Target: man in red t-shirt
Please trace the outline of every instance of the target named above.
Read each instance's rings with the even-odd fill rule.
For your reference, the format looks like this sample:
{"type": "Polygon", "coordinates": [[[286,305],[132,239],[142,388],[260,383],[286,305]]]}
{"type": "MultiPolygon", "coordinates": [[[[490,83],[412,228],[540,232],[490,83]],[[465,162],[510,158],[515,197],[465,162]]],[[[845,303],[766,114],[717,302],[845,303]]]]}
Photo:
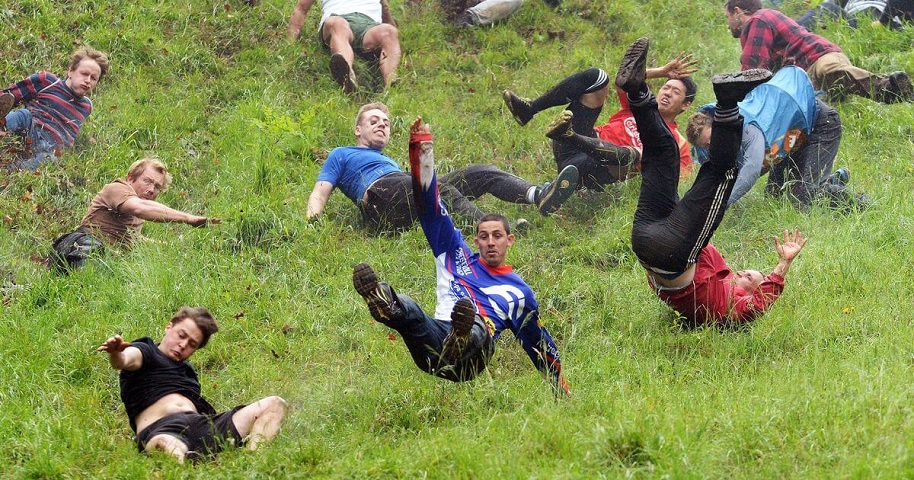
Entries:
{"type": "MultiPolygon", "coordinates": [[[[518,124],[525,125],[539,112],[555,106],[568,106],[547,129],[546,135],[553,140],[553,150],[558,170],[570,165],[577,166],[580,178],[579,187],[602,190],[605,185],[625,180],[631,172],[640,170],[642,143],[624,92],[618,91],[621,108],[602,126],[593,128],[609,94],[608,74],[600,68],[592,68],[567,77],[541,96],[533,100],[520,97],[510,90],[502,92],[505,102],[518,124]]],[[[677,130],[676,117],[688,109],[695,97],[697,86],[689,76],[696,71],[693,67],[695,62],[690,55],[680,54],[664,66],[647,70],[647,78],[669,78],[658,93],[658,107],[666,123],[673,131],[679,146],[682,177],[688,176],[692,166],[689,145],[677,130]]]]}
{"type": "Polygon", "coordinates": [[[732,272],[720,254],[708,241],[722,220],[737,172],[737,160],[743,129],[743,119],[737,104],[750,90],[771,77],[771,71],[757,69],[713,77],[713,83],[717,102],[710,144],[710,158],[700,169],[691,189],[678,200],[678,181],[677,144],[659,112],[657,102],[645,83],[645,61],[649,42],[643,37],[633,44],[625,55],[616,78],[616,85],[626,92],[644,144],[642,163],[642,186],[633,222],[632,249],[647,272],[648,280],[657,295],[693,324],[737,323],[750,321],[769,307],[781,293],[788,268],[807,241],[799,231],[784,232],[783,239],[774,239],[780,262],[767,277],[756,271],[732,272]]]}

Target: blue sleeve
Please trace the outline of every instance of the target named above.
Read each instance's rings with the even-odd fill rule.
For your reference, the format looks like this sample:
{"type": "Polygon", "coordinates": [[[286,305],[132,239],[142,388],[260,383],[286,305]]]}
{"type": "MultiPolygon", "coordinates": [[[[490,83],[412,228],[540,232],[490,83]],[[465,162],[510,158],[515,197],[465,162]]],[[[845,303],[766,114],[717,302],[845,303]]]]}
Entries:
{"type": "Polygon", "coordinates": [[[461,233],[455,227],[452,220],[440,198],[434,164],[432,143],[433,139],[432,134],[425,132],[412,132],[409,145],[410,172],[412,179],[414,198],[416,202],[420,223],[435,257],[443,253],[451,253],[462,247],[469,249],[463,240],[461,233]]]}
{"type": "Polygon", "coordinates": [[[342,174],[342,166],[341,157],[343,156],[342,152],[339,148],[335,148],[330,154],[324,163],[317,177],[316,181],[325,181],[337,186],[342,174]]]}
{"type": "Polygon", "coordinates": [[[511,329],[531,360],[539,371],[547,375],[558,387],[567,388],[564,384],[559,353],[556,345],[548,331],[539,321],[538,312],[534,311],[527,315],[519,324],[512,322],[511,329]]]}
{"type": "Polygon", "coordinates": [[[761,131],[755,125],[751,124],[744,130],[743,138],[737,162],[739,168],[739,172],[736,179],[730,196],[727,203],[728,206],[733,204],[750,190],[754,185],[760,176],[766,151],[766,146],[764,136],[761,131]]]}

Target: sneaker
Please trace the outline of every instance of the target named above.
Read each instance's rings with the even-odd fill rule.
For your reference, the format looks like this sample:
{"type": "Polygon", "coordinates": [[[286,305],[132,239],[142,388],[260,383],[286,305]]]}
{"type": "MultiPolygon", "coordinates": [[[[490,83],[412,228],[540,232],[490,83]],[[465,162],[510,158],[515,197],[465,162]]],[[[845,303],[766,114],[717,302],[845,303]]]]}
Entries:
{"type": "Polygon", "coordinates": [[[828,178],[827,182],[833,185],[840,186],[845,186],[849,181],[850,176],[848,168],[840,168],[832,173],[828,178]]]}
{"type": "Polygon", "coordinates": [[[504,90],[502,94],[504,100],[509,110],[512,114],[515,120],[522,126],[526,125],[533,117],[534,115],[529,99],[517,96],[515,93],[510,90],[504,90]]]}
{"type": "Polygon", "coordinates": [[[398,303],[396,295],[388,284],[378,281],[375,271],[366,263],[360,263],[354,268],[352,277],[354,286],[358,293],[365,299],[372,317],[377,321],[382,323],[402,315],[402,309],[398,303]]]}
{"type": "Polygon", "coordinates": [[[855,193],[854,196],[855,203],[855,207],[858,212],[861,212],[867,209],[872,205],[872,201],[869,196],[863,193],[855,193]]]}
{"type": "Polygon", "coordinates": [[[512,232],[516,235],[521,236],[526,234],[532,229],[532,225],[527,219],[523,218],[519,218],[515,223],[512,228],[512,232]]]}
{"type": "Polygon", "coordinates": [[[649,40],[645,37],[641,37],[631,44],[622,59],[615,80],[615,85],[626,92],[634,94],[640,92],[646,80],[646,61],[649,44],[649,40]]]}
{"type": "Polygon", "coordinates": [[[0,121],[4,120],[6,116],[12,109],[15,104],[15,97],[10,93],[4,93],[0,95],[0,121]]]}
{"type": "Polygon", "coordinates": [[[574,165],[567,165],[559,174],[553,183],[548,182],[538,189],[534,198],[540,213],[545,216],[555,212],[572,194],[576,190],[579,178],[579,173],[577,169],[574,165]]]}
{"type": "Polygon", "coordinates": [[[564,110],[547,128],[545,134],[549,138],[555,140],[559,140],[572,137],[574,134],[571,123],[573,118],[573,112],[569,110],[564,110]]]}
{"type": "Polygon", "coordinates": [[[771,78],[772,74],[769,70],[763,69],[751,69],[733,73],[715,75],[712,79],[713,86],[718,105],[725,108],[728,107],[736,106],[739,101],[742,101],[749,92],[759,85],[766,82],[771,78]]]}
{"type": "Polygon", "coordinates": [[[448,364],[453,365],[458,363],[468,342],[473,325],[475,321],[476,311],[475,307],[471,299],[467,298],[461,298],[455,304],[451,314],[451,318],[452,324],[450,333],[446,336],[442,348],[442,355],[448,364]]]}
{"type": "Polygon", "coordinates": [[[896,71],[888,75],[889,93],[889,97],[893,102],[914,101],[914,88],[908,75],[902,71],[896,71]]]}
{"type": "Polygon", "coordinates": [[[335,53],[331,56],[330,63],[330,68],[332,77],[343,89],[344,93],[350,94],[354,92],[358,87],[356,80],[355,74],[347,60],[340,53],[335,53]]]}

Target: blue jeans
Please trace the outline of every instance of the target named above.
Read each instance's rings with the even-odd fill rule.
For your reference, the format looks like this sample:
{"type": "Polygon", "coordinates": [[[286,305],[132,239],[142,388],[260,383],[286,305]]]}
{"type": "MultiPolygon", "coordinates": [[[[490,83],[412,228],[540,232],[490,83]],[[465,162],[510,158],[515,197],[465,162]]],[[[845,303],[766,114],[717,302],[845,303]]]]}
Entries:
{"type": "Polygon", "coordinates": [[[31,145],[27,145],[20,156],[22,159],[7,166],[7,170],[34,170],[44,163],[57,161],[55,151],[58,147],[49,133],[33,122],[31,112],[25,108],[11,111],[6,117],[6,128],[20,136],[25,141],[31,140],[31,145]]]}
{"type": "Polygon", "coordinates": [[[472,380],[477,374],[485,369],[488,362],[494,353],[494,341],[478,314],[472,328],[469,341],[456,365],[449,365],[441,356],[444,341],[451,329],[451,322],[435,319],[427,315],[415,301],[407,296],[398,294],[397,299],[404,312],[402,317],[383,322],[389,327],[397,331],[403,339],[416,365],[426,373],[455,382],[472,380]]]}
{"type": "Polygon", "coordinates": [[[837,185],[828,181],[838,150],[842,134],[842,125],[838,113],[832,108],[817,99],[817,120],[808,136],[806,144],[791,153],[782,161],[772,166],[766,187],[766,192],[777,197],[785,192],[789,193],[790,200],[800,208],[808,208],[817,197],[826,200],[831,207],[838,208],[854,203],[852,197],[843,185],[837,185]]]}

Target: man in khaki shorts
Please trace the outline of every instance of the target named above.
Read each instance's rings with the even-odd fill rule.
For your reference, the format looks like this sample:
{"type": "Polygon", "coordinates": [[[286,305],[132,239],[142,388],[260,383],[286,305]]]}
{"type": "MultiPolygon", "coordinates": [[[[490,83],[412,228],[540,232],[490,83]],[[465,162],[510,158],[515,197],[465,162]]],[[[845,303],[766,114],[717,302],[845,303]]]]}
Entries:
{"type": "MultiPolygon", "coordinates": [[[[377,58],[379,69],[385,88],[390,85],[395,76],[395,71],[400,61],[401,53],[398,36],[398,31],[390,14],[388,0],[321,0],[322,15],[318,31],[321,41],[331,51],[330,68],[334,80],[339,83],[346,93],[351,93],[358,88],[358,82],[352,67],[355,54],[372,59],[377,58]]],[[[288,27],[289,38],[294,40],[299,37],[307,14],[315,0],[299,0],[293,10],[288,27]]]]}

